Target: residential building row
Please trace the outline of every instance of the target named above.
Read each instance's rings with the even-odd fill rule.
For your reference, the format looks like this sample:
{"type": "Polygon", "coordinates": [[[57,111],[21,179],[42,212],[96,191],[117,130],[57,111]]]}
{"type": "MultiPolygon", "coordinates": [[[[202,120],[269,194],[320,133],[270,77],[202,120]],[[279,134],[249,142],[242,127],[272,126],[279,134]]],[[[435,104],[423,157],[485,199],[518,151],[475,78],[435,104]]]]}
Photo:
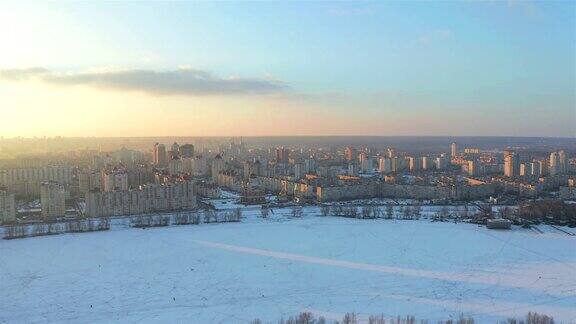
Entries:
{"type": "Polygon", "coordinates": [[[129,215],[192,209],[196,208],[197,204],[193,181],[191,180],[182,180],[173,182],[161,184],[154,183],[142,186],[137,189],[129,190],[105,191],[94,190],[86,193],[86,205],[85,214],[89,217],[103,217],[129,215]]]}
{"type": "Polygon", "coordinates": [[[4,187],[19,196],[38,196],[40,193],[41,184],[46,181],[54,181],[66,185],[72,184],[73,174],[72,167],[68,166],[44,166],[46,167],[17,169],[10,169],[0,170],[0,186],[4,187]]]}

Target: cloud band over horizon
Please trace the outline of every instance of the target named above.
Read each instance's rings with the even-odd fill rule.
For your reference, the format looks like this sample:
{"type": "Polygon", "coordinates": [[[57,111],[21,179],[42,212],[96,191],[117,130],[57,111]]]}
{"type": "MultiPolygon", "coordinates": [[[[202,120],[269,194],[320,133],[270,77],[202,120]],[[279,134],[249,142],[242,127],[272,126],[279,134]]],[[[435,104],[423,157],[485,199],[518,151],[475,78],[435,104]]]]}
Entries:
{"type": "Polygon", "coordinates": [[[181,68],[173,70],[132,69],[88,72],[57,73],[41,67],[32,67],[34,68],[0,70],[0,80],[9,81],[24,81],[32,79],[39,80],[46,83],[58,85],[84,85],[115,90],[139,91],[155,95],[183,95],[190,96],[213,95],[262,95],[282,93],[289,89],[282,81],[259,78],[242,78],[234,77],[224,78],[216,76],[209,72],[190,68],[181,68]]]}

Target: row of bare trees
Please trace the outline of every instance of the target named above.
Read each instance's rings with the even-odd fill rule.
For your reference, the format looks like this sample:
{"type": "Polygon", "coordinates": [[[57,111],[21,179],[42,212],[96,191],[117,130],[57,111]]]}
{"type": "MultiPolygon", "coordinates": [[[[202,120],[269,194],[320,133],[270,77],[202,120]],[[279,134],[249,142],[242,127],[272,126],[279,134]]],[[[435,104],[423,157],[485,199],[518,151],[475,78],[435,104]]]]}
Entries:
{"type": "Polygon", "coordinates": [[[73,220],[65,223],[66,232],[72,233],[76,233],[98,231],[110,230],[110,220],[107,218],[102,218],[100,219],[73,220]]]}
{"type": "Polygon", "coordinates": [[[5,226],[4,231],[4,239],[8,239],[23,238],[28,236],[28,225],[11,225],[9,226],[5,226]]]}
{"type": "Polygon", "coordinates": [[[135,216],[131,218],[131,226],[137,228],[161,227],[169,226],[170,222],[170,217],[166,215],[154,215],[149,214],[145,215],[141,215],[135,216]]]}
{"type": "Polygon", "coordinates": [[[99,231],[110,230],[110,221],[106,218],[101,218],[99,219],[71,220],[66,222],[54,223],[22,224],[11,225],[4,228],[4,239],[12,239],[29,237],[51,235],[66,233],[77,233],[99,231]]]}
{"type": "Polygon", "coordinates": [[[220,211],[210,210],[204,210],[204,223],[213,223],[236,222],[240,222],[242,218],[243,213],[241,208],[235,208],[231,210],[220,211]]]}
{"type": "Polygon", "coordinates": [[[187,225],[191,224],[195,225],[200,224],[200,217],[199,213],[193,212],[188,212],[184,213],[179,213],[174,216],[174,224],[177,225],[187,225]]]}
{"type": "Polygon", "coordinates": [[[517,212],[518,216],[524,219],[532,221],[563,225],[563,224],[576,226],[576,204],[570,204],[560,200],[542,200],[538,201],[534,201],[521,204],[519,209],[517,212]]]}
{"type": "Polygon", "coordinates": [[[156,215],[148,214],[135,216],[131,218],[131,226],[137,228],[160,227],[169,226],[170,224],[179,225],[197,225],[203,223],[214,223],[239,222],[242,217],[242,211],[239,207],[234,209],[223,211],[209,210],[205,210],[200,213],[199,211],[184,212],[168,215],[156,215]]]}
{"type": "MultiPolygon", "coordinates": [[[[422,218],[422,207],[420,204],[410,205],[400,205],[395,209],[393,204],[389,204],[384,207],[367,205],[367,206],[325,205],[320,206],[320,216],[331,216],[352,218],[361,219],[376,219],[378,218],[389,219],[413,220],[422,218]]],[[[477,209],[471,209],[466,205],[453,209],[448,206],[443,206],[438,210],[432,214],[434,221],[442,221],[456,219],[468,219],[479,215],[477,209]]],[[[293,206],[290,211],[290,217],[295,218],[303,217],[303,211],[301,206],[293,206]]],[[[268,206],[262,206],[260,213],[260,218],[268,218],[271,211],[268,206]]],[[[513,214],[510,208],[503,208],[500,213],[506,218],[513,214]]]]}
{"type": "MultiPolygon", "coordinates": [[[[418,323],[425,324],[432,323],[427,320],[416,320],[415,316],[411,315],[402,317],[390,318],[383,315],[373,315],[368,318],[368,324],[414,324],[418,323]]],[[[316,318],[311,312],[303,312],[297,315],[291,316],[287,319],[281,319],[277,322],[280,324],[325,324],[329,322],[323,317],[316,318]]],[[[554,324],[554,321],[552,317],[546,315],[533,312],[529,312],[524,319],[519,319],[511,318],[502,323],[513,324],[554,324]]],[[[459,318],[436,322],[439,324],[475,324],[474,318],[461,315],[458,317],[459,318]]],[[[333,321],[329,323],[346,324],[356,324],[361,322],[355,313],[346,313],[343,317],[341,321],[333,321]]],[[[263,323],[260,319],[256,319],[251,322],[251,324],[261,324],[263,323]]]]}
{"type": "MultiPolygon", "coordinates": [[[[303,207],[301,206],[296,205],[291,207],[289,216],[292,218],[300,218],[304,216],[303,207]]],[[[264,205],[260,208],[260,213],[259,217],[264,219],[268,218],[269,214],[270,214],[271,210],[268,206],[264,205]]]]}
{"type": "Polygon", "coordinates": [[[374,219],[378,218],[391,219],[419,219],[421,216],[422,209],[420,205],[408,206],[400,206],[399,213],[395,213],[393,205],[388,205],[384,208],[377,206],[363,206],[359,208],[355,206],[348,206],[334,205],[336,206],[323,205],[321,208],[321,216],[332,216],[365,219],[374,219]]]}
{"type": "MultiPolygon", "coordinates": [[[[422,206],[418,204],[410,206],[398,206],[396,211],[391,203],[384,207],[376,206],[365,206],[359,207],[355,206],[329,205],[322,205],[320,211],[322,216],[332,216],[365,219],[374,219],[378,218],[389,219],[398,219],[407,220],[420,219],[422,216],[422,206]]],[[[476,211],[472,210],[466,205],[464,205],[452,211],[448,206],[442,206],[440,210],[436,211],[433,215],[433,219],[441,221],[451,219],[466,219],[475,215],[476,211]]]]}

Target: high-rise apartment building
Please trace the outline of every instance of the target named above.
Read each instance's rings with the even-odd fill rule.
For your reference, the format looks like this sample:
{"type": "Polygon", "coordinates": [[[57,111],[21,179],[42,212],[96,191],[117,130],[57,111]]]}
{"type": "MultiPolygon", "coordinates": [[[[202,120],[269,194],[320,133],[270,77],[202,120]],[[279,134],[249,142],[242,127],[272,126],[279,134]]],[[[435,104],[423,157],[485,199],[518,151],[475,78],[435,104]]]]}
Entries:
{"type": "Polygon", "coordinates": [[[468,175],[472,176],[476,176],[480,174],[479,165],[478,161],[474,160],[469,160],[467,164],[467,167],[468,175]]]}
{"type": "Polygon", "coordinates": [[[210,171],[210,165],[209,165],[207,157],[204,155],[197,155],[196,157],[192,159],[192,170],[193,175],[198,176],[203,176],[207,175],[210,171]]]}
{"type": "Polygon", "coordinates": [[[548,174],[548,164],[546,160],[539,160],[536,162],[538,166],[538,175],[540,176],[544,176],[548,174]]]}
{"type": "Polygon", "coordinates": [[[182,159],[178,157],[171,159],[168,163],[168,172],[171,174],[177,174],[183,172],[184,168],[183,159],[182,159]]]}
{"type": "Polygon", "coordinates": [[[311,173],[316,172],[316,164],[314,159],[310,158],[304,160],[305,170],[307,173],[311,173]]]}
{"type": "Polygon", "coordinates": [[[356,149],[352,147],[346,147],[344,151],[344,158],[348,161],[352,161],[356,159],[357,153],[356,149]]]}
{"type": "Polygon", "coordinates": [[[430,170],[432,167],[431,159],[427,156],[423,156],[425,157],[422,157],[422,169],[425,170],[430,170]]]}
{"type": "Polygon", "coordinates": [[[560,166],[559,157],[557,152],[553,152],[550,154],[549,161],[549,174],[552,176],[560,173],[560,166]]]}
{"type": "Polygon", "coordinates": [[[419,157],[410,157],[408,158],[409,164],[409,170],[412,172],[419,171],[421,168],[422,163],[419,157]]]}
{"type": "Polygon", "coordinates": [[[372,172],[373,170],[373,160],[369,157],[365,158],[367,159],[362,159],[361,163],[360,161],[360,166],[361,172],[365,173],[372,172]]]}
{"type": "Polygon", "coordinates": [[[224,171],[225,163],[221,156],[219,154],[212,160],[211,171],[211,176],[213,181],[217,183],[218,175],[220,172],[224,171]]]}
{"type": "Polygon", "coordinates": [[[358,175],[358,168],[356,164],[352,163],[351,163],[349,164],[348,165],[348,175],[350,176],[354,176],[358,175]]]}
{"type": "Polygon", "coordinates": [[[10,191],[18,195],[35,196],[39,195],[41,183],[47,181],[55,181],[64,184],[72,184],[72,167],[68,166],[44,166],[46,167],[18,169],[10,169],[0,170],[0,186],[5,187],[10,191]]]}
{"type": "Polygon", "coordinates": [[[451,157],[453,157],[457,156],[458,152],[457,143],[455,142],[454,141],[451,145],[451,157]]]}
{"type": "Polygon", "coordinates": [[[43,182],[41,185],[41,192],[40,196],[41,208],[41,214],[44,219],[53,219],[64,216],[66,211],[65,204],[65,189],[63,185],[57,182],[50,181],[48,182],[43,182]]]}
{"type": "Polygon", "coordinates": [[[563,174],[567,173],[569,170],[568,171],[569,166],[567,156],[564,150],[560,150],[559,152],[558,150],[558,156],[559,172],[563,174]]]}
{"type": "Polygon", "coordinates": [[[358,160],[361,165],[362,163],[362,162],[366,161],[369,157],[367,153],[365,152],[360,152],[360,154],[358,156],[358,160]]]}
{"type": "Polygon", "coordinates": [[[133,190],[104,192],[100,191],[93,191],[86,194],[86,215],[90,217],[102,217],[124,215],[131,215],[193,209],[197,207],[196,198],[192,180],[180,180],[178,181],[159,184],[151,184],[145,185],[133,190]]]}
{"type": "Polygon", "coordinates": [[[521,163],[519,169],[519,175],[523,177],[533,176],[532,175],[531,163],[521,163]]]}
{"type": "Polygon", "coordinates": [[[380,157],[379,161],[379,165],[378,168],[379,172],[386,174],[388,174],[392,172],[392,161],[390,158],[380,157]]]}
{"type": "Polygon", "coordinates": [[[539,177],[541,175],[540,171],[541,172],[539,163],[535,162],[531,162],[530,165],[531,176],[539,177]]]}
{"type": "Polygon", "coordinates": [[[297,180],[299,180],[303,178],[305,174],[304,169],[304,164],[300,163],[296,163],[294,166],[294,178],[297,180]]]}
{"type": "Polygon", "coordinates": [[[407,164],[407,159],[403,157],[395,157],[391,159],[392,163],[392,172],[399,172],[405,170],[406,170],[408,163],[407,164]]]}
{"type": "Polygon", "coordinates": [[[167,156],[166,148],[164,144],[155,143],[153,150],[153,163],[158,166],[166,166],[168,161],[167,156]]]}
{"type": "Polygon", "coordinates": [[[443,170],[447,168],[448,166],[448,159],[446,155],[444,154],[442,154],[436,158],[436,168],[439,170],[443,170]]]}
{"type": "Polygon", "coordinates": [[[505,150],[507,151],[504,151],[504,175],[507,177],[516,177],[520,175],[520,162],[517,153],[509,150],[505,150]]]}
{"type": "Polygon", "coordinates": [[[280,148],[276,148],[276,161],[277,163],[288,164],[289,160],[289,151],[288,149],[283,147],[278,147],[280,148]]]}
{"type": "Polygon", "coordinates": [[[178,143],[176,142],[174,142],[171,147],[171,150],[175,156],[179,156],[180,151],[180,147],[178,143]]]}
{"type": "Polygon", "coordinates": [[[180,147],[180,156],[183,158],[190,158],[194,156],[194,145],[190,144],[185,144],[181,146],[180,147]]]}
{"type": "Polygon", "coordinates": [[[109,169],[102,170],[102,177],[103,187],[104,191],[128,190],[128,173],[126,169],[122,168],[113,168],[109,169]]]}
{"type": "Polygon", "coordinates": [[[102,177],[100,172],[96,170],[83,170],[78,173],[78,177],[79,189],[80,193],[85,193],[91,190],[99,189],[98,190],[102,189],[102,177]]]}
{"type": "Polygon", "coordinates": [[[0,188],[0,224],[10,222],[16,221],[16,213],[15,194],[11,193],[4,189],[0,188]]]}

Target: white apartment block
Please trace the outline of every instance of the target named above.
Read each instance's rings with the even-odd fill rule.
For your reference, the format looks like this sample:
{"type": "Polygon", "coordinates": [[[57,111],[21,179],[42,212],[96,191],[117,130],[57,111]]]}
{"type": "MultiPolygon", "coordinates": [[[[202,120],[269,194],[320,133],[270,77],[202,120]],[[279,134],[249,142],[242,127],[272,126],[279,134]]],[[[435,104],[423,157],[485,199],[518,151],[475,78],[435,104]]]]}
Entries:
{"type": "Polygon", "coordinates": [[[388,158],[381,157],[379,160],[379,165],[378,169],[380,173],[381,172],[387,174],[392,172],[392,160],[388,158]]]}
{"type": "Polygon", "coordinates": [[[188,180],[164,184],[151,184],[142,186],[138,189],[130,190],[102,192],[103,191],[91,191],[86,194],[86,216],[93,217],[102,217],[126,215],[133,215],[149,213],[192,209],[197,207],[197,205],[193,182],[188,180]]]}
{"type": "Polygon", "coordinates": [[[123,191],[128,190],[128,174],[126,170],[122,169],[114,169],[112,170],[104,170],[102,173],[102,177],[103,187],[104,191],[116,191],[118,190],[123,191]]]}
{"type": "Polygon", "coordinates": [[[96,170],[85,170],[78,173],[79,190],[82,194],[92,190],[97,189],[102,189],[102,184],[101,173],[96,170]]]}
{"type": "Polygon", "coordinates": [[[0,170],[0,186],[2,186],[17,194],[24,195],[39,195],[41,183],[47,181],[55,181],[64,184],[70,184],[72,181],[72,167],[68,166],[48,166],[46,167],[34,168],[14,169],[0,170]]]}
{"type": "Polygon", "coordinates": [[[0,190],[0,224],[4,223],[9,222],[15,221],[16,217],[15,195],[5,190],[0,190]]]}
{"type": "Polygon", "coordinates": [[[66,211],[65,204],[66,193],[65,189],[63,185],[57,182],[51,181],[41,183],[40,201],[41,203],[41,212],[42,218],[47,219],[54,219],[58,217],[63,217],[66,211]]]}

